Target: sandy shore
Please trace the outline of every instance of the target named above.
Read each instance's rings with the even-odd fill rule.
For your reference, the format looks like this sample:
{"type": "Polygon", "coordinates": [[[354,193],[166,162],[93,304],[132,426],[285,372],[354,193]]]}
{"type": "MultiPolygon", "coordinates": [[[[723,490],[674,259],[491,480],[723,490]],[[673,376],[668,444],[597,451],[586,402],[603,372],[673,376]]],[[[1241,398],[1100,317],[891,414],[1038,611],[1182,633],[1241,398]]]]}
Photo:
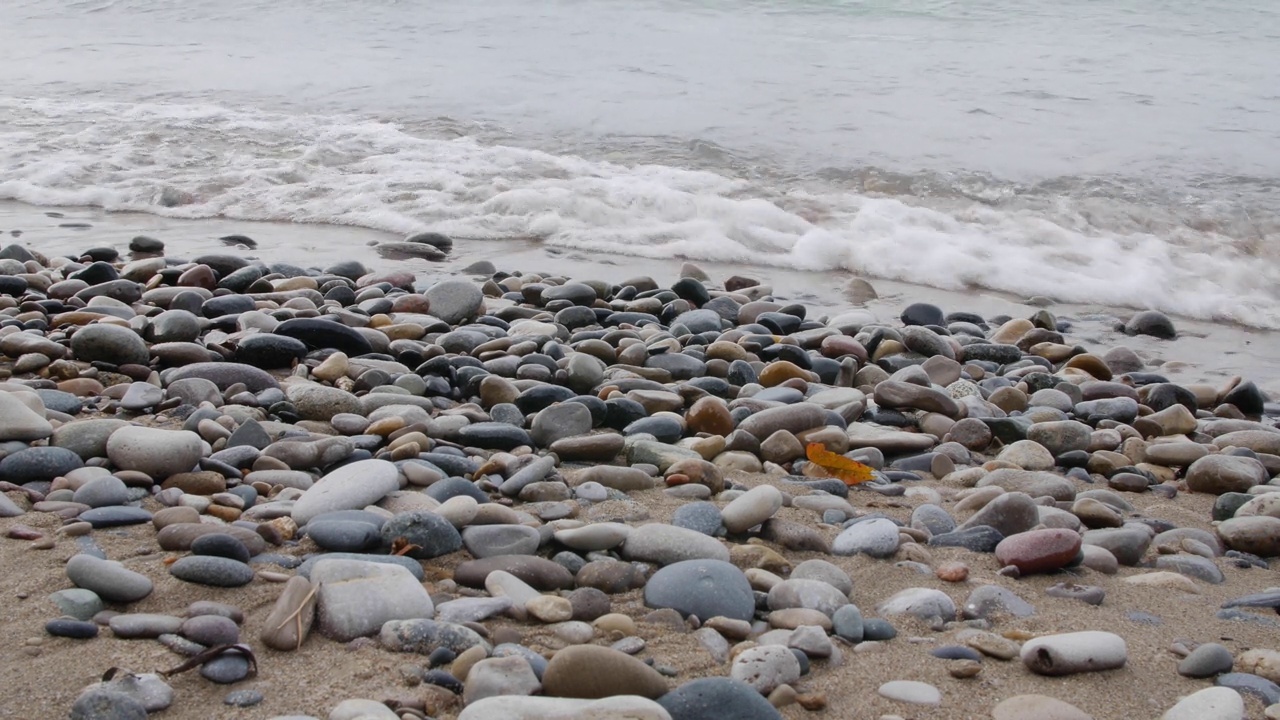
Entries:
{"type": "MultiPolygon", "coordinates": [[[[1020,663],[986,659],[977,678],[955,679],[929,649],[950,643],[958,629],[936,632],[913,621],[895,620],[899,637],[864,653],[846,646],[841,665],[818,662],[797,688],[826,696],[827,709],[811,713],[794,704],[781,711],[788,718],[960,720],[991,717],[992,706],[1013,695],[1036,693],[1064,699],[1100,719],[1157,718],[1181,697],[1213,683],[1178,676],[1174,642],[1220,642],[1237,655],[1248,648],[1277,648],[1277,627],[1214,618],[1217,608],[1227,600],[1280,584],[1274,569],[1241,569],[1219,558],[1226,582],[1215,585],[1195,581],[1195,592],[1129,584],[1125,579],[1150,569],[1122,567],[1116,576],[1083,569],[1014,579],[998,575],[995,557],[949,548],[930,548],[933,564],[962,559],[972,568],[968,581],[953,584],[886,560],[784,551],[791,565],[819,556],[847,570],[854,582],[853,600],[866,613],[899,589],[922,586],[943,591],[960,606],[973,588],[989,583],[1008,588],[1037,607],[1032,618],[1000,618],[992,631],[1017,636],[1101,629],[1122,635],[1129,647],[1124,669],[1054,678],[1033,675],[1020,663]],[[922,680],[942,690],[940,707],[906,705],[876,695],[876,687],[890,680],[922,680]],[[1046,588],[1060,581],[1096,585],[1107,592],[1101,607],[1045,595],[1046,588]]],[[[169,257],[228,251],[217,237],[234,233],[252,236],[259,244],[250,256],[312,267],[355,257],[375,269],[411,269],[426,280],[447,276],[478,260],[490,260],[501,270],[544,271],[564,276],[612,281],[649,274],[665,285],[677,279],[679,263],[567,253],[535,243],[459,241],[447,262],[381,259],[369,246],[389,236],[361,229],[212,220],[190,221],[80,209],[42,209],[0,202],[0,231],[22,230],[20,241],[51,256],[106,245],[124,248],[132,236],[146,234],[165,240],[169,257]],[[88,223],[90,228],[64,228],[65,223],[88,223]]],[[[264,718],[292,713],[325,717],[336,703],[350,697],[385,698],[420,693],[404,682],[400,668],[425,658],[392,653],[375,645],[354,649],[315,635],[294,654],[263,649],[256,639],[282,586],[258,580],[243,588],[217,589],[180,582],[167,573],[168,553],[154,549],[154,531],[147,525],[92,533],[108,556],[153,579],[156,591],[129,611],[179,614],[193,600],[210,599],[235,604],[247,615],[241,636],[258,650],[259,676],[236,686],[260,689],[266,700],[251,709],[235,709],[222,704],[230,688],[212,684],[192,672],[171,679],[178,699],[162,718],[264,718]]],[[[56,614],[47,594],[69,587],[63,565],[77,550],[76,540],[59,536],[53,549],[34,550],[21,541],[0,539],[0,573],[5,579],[5,620],[0,625],[0,717],[36,720],[63,717],[82,688],[113,666],[146,672],[172,668],[181,660],[155,642],[102,637],[86,643],[45,636],[42,625],[56,614]]],[[[1253,380],[1266,392],[1280,393],[1280,334],[1174,318],[1182,335],[1175,342],[1126,337],[1112,327],[1132,310],[1055,304],[1050,310],[1075,325],[1066,338],[1100,353],[1119,344],[1131,347],[1174,381],[1222,384],[1237,374],[1253,380]]],[[[1025,317],[1039,308],[985,291],[958,293],[871,279],[880,297],[865,305],[883,319],[896,318],[903,305],[922,300],[950,310],[1025,317]]],[[[841,292],[849,276],[698,262],[716,282],[735,273],[765,279],[777,295],[827,314],[853,307],[841,292]]],[[[728,665],[716,663],[691,635],[640,622],[638,634],[648,643],[643,655],[678,669],[678,681],[728,674],[728,665]]],[[[1149,493],[1124,495],[1135,506],[1134,514],[1210,531],[1213,496],[1183,492],[1171,500],[1149,493]]],[[[852,492],[849,500],[857,510],[882,512],[905,523],[920,497],[889,498],[870,492],[852,492]]],[[[631,494],[651,520],[666,522],[681,503],[657,489],[631,494]]],[[[486,625],[513,628],[533,650],[555,649],[548,628],[501,619],[486,625]]],[[[52,532],[60,524],[53,515],[32,514],[0,521],[0,535],[19,523],[52,532]]],[[[613,597],[613,610],[640,619],[648,613],[639,591],[613,597]]],[[[449,576],[459,556],[428,562],[427,582],[449,576]]],[[[814,525],[813,513],[787,507],[777,517],[814,525]]],[[[763,475],[731,474],[735,483],[751,486],[767,481],[763,475]]],[[[635,508],[594,506],[592,520],[635,508]]],[[[961,488],[929,479],[925,482],[948,498],[961,488]]],[[[1262,718],[1262,703],[1247,697],[1247,718],[1262,718]]],[[[302,554],[316,549],[308,540],[289,552],[302,554]]],[[[830,539],[839,528],[816,525],[830,539]]]]}

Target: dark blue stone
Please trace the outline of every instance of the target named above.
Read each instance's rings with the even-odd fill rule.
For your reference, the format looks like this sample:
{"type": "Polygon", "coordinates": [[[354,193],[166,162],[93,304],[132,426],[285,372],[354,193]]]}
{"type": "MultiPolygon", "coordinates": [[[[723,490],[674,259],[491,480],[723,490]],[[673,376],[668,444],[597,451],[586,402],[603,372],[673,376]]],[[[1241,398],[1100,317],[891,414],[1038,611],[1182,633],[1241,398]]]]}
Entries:
{"type": "Polygon", "coordinates": [[[737,720],[781,720],[782,716],[758,691],[740,681],[724,677],[708,677],[691,681],[657,699],[658,703],[670,714],[673,720],[722,720],[726,718],[737,720]]]}
{"type": "Polygon", "coordinates": [[[59,618],[46,622],[45,629],[47,633],[54,636],[76,639],[89,639],[97,637],[100,629],[95,622],[77,620],[66,618],[59,618]]]}
{"type": "Polygon", "coordinates": [[[971,648],[964,646],[942,646],[931,650],[930,653],[933,657],[950,660],[959,659],[964,659],[981,661],[982,655],[977,651],[971,648]]]}
{"type": "Polygon", "coordinates": [[[292,367],[294,363],[306,356],[308,347],[301,340],[283,335],[263,333],[258,333],[244,338],[239,341],[233,356],[234,361],[267,370],[292,367]]]}
{"type": "Polygon", "coordinates": [[[931,546],[950,547],[962,547],[974,552],[980,552],[987,553],[994,552],[995,548],[1004,537],[999,531],[992,527],[984,525],[980,525],[963,530],[932,536],[927,543],[931,546]]]}
{"type": "Polygon", "coordinates": [[[196,538],[190,545],[190,550],[194,555],[198,555],[227,558],[243,563],[248,563],[251,555],[244,543],[230,534],[222,533],[210,533],[196,538]]]}
{"type": "Polygon", "coordinates": [[[150,522],[153,518],[153,514],[142,508],[126,506],[107,506],[88,510],[80,514],[77,519],[89,523],[95,528],[102,528],[140,524],[150,522]]]}
{"type": "Polygon", "coordinates": [[[301,340],[309,349],[331,349],[340,351],[353,357],[372,353],[372,348],[367,340],[356,330],[338,322],[314,318],[294,318],[281,323],[272,333],[301,340]]]}
{"type": "Polygon", "coordinates": [[[489,422],[471,424],[462,428],[458,433],[459,441],[465,444],[475,446],[486,449],[511,450],[524,445],[532,446],[533,442],[526,431],[519,427],[505,423],[489,422]]]}
{"type": "Polygon", "coordinates": [[[489,496],[472,482],[461,477],[448,477],[429,486],[423,492],[427,495],[442,503],[451,498],[461,495],[466,495],[472,497],[479,503],[489,503],[489,496]]]}
{"type": "Polygon", "coordinates": [[[47,482],[84,466],[83,461],[77,454],[65,448],[42,446],[23,449],[9,455],[0,461],[0,478],[18,485],[34,482],[47,482]]]}

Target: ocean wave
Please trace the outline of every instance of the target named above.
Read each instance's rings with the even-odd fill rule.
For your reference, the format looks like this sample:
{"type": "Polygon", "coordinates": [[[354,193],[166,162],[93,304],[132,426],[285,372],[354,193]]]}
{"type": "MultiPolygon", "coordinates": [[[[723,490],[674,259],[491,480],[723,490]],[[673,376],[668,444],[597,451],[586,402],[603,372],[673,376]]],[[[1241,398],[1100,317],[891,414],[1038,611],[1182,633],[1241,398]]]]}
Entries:
{"type": "Polygon", "coordinates": [[[1084,177],[1022,186],[975,180],[973,176],[912,175],[854,170],[790,177],[784,172],[740,172],[711,164],[721,153],[695,152],[705,162],[677,168],[652,149],[634,157],[615,151],[609,161],[504,144],[448,133],[366,117],[294,115],[212,105],[107,103],[0,97],[0,198],[53,206],[89,206],[183,218],[220,218],[348,225],[401,233],[432,229],[464,238],[537,238],[550,245],[604,253],[735,262],[809,270],[840,270],[948,289],[983,288],[1025,296],[1046,295],[1062,301],[1148,309],[1280,329],[1280,264],[1274,254],[1275,219],[1211,207],[1225,199],[1212,191],[1195,200],[1197,222],[1172,198],[1155,205],[1130,197],[1136,186],[1084,177]]]}

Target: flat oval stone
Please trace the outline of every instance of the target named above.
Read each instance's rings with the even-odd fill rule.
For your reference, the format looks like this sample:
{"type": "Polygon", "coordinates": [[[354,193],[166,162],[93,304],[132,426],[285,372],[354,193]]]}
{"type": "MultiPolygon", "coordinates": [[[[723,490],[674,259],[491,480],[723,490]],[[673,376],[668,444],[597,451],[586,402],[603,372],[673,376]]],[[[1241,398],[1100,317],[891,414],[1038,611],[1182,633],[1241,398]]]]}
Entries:
{"type": "Polygon", "coordinates": [[[78,519],[91,524],[95,529],[138,524],[152,522],[153,514],[141,508],[125,506],[114,506],[112,507],[101,507],[88,510],[80,514],[78,519]]]}
{"type": "Polygon", "coordinates": [[[613,649],[591,645],[573,645],[559,650],[549,663],[543,677],[544,692],[551,696],[594,699],[622,695],[635,695],[652,699],[665,695],[668,691],[667,682],[657,671],[631,656],[613,649]]]}
{"type": "Polygon", "coordinates": [[[1024,665],[1037,674],[1053,676],[1069,675],[1084,672],[1095,672],[1123,667],[1127,660],[1127,648],[1123,638],[1113,633],[1098,631],[1083,631],[1037,637],[1025,643],[1020,653],[1024,665]]]}
{"type": "Polygon", "coordinates": [[[355,329],[338,322],[313,318],[293,318],[278,325],[272,333],[297,339],[312,349],[335,349],[351,357],[368,354],[373,351],[369,341],[355,329]]]}
{"type": "Polygon", "coordinates": [[[248,563],[251,556],[247,547],[238,539],[230,534],[220,533],[211,533],[196,538],[191,542],[190,551],[196,555],[213,556],[227,558],[243,563],[248,563]]]}
{"type": "Polygon", "coordinates": [[[97,637],[99,630],[97,623],[67,618],[59,618],[46,622],[45,627],[46,632],[52,636],[76,639],[88,639],[97,637]]]}
{"type": "Polygon", "coordinates": [[[1014,565],[1024,574],[1050,571],[1060,569],[1076,558],[1082,543],[1080,535],[1074,531],[1063,529],[1044,529],[1018,533],[1007,537],[998,544],[995,550],[996,559],[1003,565],[1014,565]]]}
{"type": "Polygon", "coordinates": [[[756,689],[740,681],[724,677],[708,677],[690,681],[658,699],[658,703],[669,712],[671,717],[683,720],[720,720],[727,717],[736,720],[781,720],[782,716],[756,689]]]}
{"type": "Polygon", "coordinates": [[[168,568],[171,575],[186,582],[219,587],[240,587],[253,581],[254,571],[247,564],[226,557],[206,556],[191,556],[180,559],[168,568]]]}
{"type": "Polygon", "coordinates": [[[925,705],[941,705],[941,692],[932,685],[917,681],[897,680],[882,684],[877,691],[880,695],[889,699],[912,704],[925,705]]]}
{"type": "Polygon", "coordinates": [[[126,603],[136,602],[150,594],[153,588],[151,580],[144,575],[128,569],[119,563],[105,560],[83,553],[74,556],[68,561],[66,570],[68,578],[78,587],[92,591],[107,602],[126,603]]]}

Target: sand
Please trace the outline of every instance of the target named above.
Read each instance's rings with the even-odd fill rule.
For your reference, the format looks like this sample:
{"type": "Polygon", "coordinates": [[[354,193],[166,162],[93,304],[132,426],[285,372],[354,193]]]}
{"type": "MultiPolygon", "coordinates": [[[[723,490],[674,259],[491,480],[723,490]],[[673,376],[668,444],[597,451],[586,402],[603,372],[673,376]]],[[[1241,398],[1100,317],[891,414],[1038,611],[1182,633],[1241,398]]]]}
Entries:
{"type": "MultiPolygon", "coordinates": [[[[813,713],[794,705],[782,710],[787,718],[990,718],[993,705],[1016,694],[1039,693],[1069,701],[1098,718],[1156,718],[1181,697],[1212,684],[1179,676],[1170,646],[1177,640],[1222,643],[1236,654],[1253,647],[1277,648],[1280,635],[1274,627],[1213,618],[1221,602],[1280,584],[1274,570],[1240,569],[1220,560],[1227,582],[1216,586],[1197,581],[1197,594],[1124,584],[1123,579],[1144,570],[1124,567],[1113,577],[1086,570],[1014,579],[998,576],[996,558],[955,549],[932,549],[933,561],[962,560],[972,568],[968,581],[954,584],[884,561],[782,551],[792,565],[819,556],[847,570],[856,584],[852,599],[869,616],[877,603],[906,587],[937,587],[960,605],[972,589],[986,583],[1006,587],[1037,607],[1033,618],[997,620],[993,631],[1037,634],[1097,629],[1119,633],[1128,643],[1129,661],[1124,669],[1060,678],[1034,676],[1017,661],[985,660],[980,676],[962,680],[949,677],[945,662],[928,656],[929,648],[948,643],[956,631],[935,632],[923,625],[895,619],[900,636],[867,654],[845,646],[841,665],[816,662],[797,689],[826,695],[827,709],[813,713]],[[940,707],[911,706],[881,698],[874,690],[883,682],[902,679],[926,681],[943,691],[940,707]],[[1107,591],[1101,607],[1044,595],[1045,587],[1064,581],[1098,585],[1107,591]],[[1135,622],[1125,614],[1139,610],[1160,618],[1158,625],[1135,622]]],[[[356,649],[313,635],[297,653],[267,650],[256,639],[282,586],[259,579],[242,589],[219,589],[187,584],[169,577],[163,560],[176,554],[157,551],[150,525],[92,533],[109,556],[154,579],[155,591],[128,611],[178,614],[193,600],[208,599],[238,605],[247,616],[241,635],[258,652],[258,676],[234,686],[217,686],[192,672],[172,678],[177,700],[160,718],[266,718],[282,714],[309,714],[323,718],[341,700],[353,697],[380,699],[421,692],[403,682],[398,668],[426,660],[366,645],[356,649]],[[230,690],[255,687],[266,695],[261,705],[244,710],[221,702],[230,690]]],[[[87,209],[62,210],[66,218],[47,218],[42,210],[0,203],[0,229],[23,228],[23,239],[48,254],[108,244],[122,247],[133,234],[150,234],[167,241],[170,255],[222,251],[219,235],[242,232],[260,241],[257,257],[311,265],[354,256],[374,267],[404,267],[445,274],[478,259],[491,259],[501,268],[548,268],[565,275],[609,280],[646,273],[670,283],[679,264],[557,253],[533,243],[460,243],[448,263],[382,260],[366,249],[369,241],[386,237],[366,230],[222,221],[180,221],[141,215],[110,215],[87,209]],[[56,225],[73,220],[94,223],[91,230],[69,230],[56,225]]],[[[32,550],[26,541],[0,539],[4,618],[0,626],[0,718],[64,718],[79,691],[113,666],[145,673],[174,667],[183,660],[154,641],[114,639],[106,629],[97,640],[84,642],[46,636],[42,624],[56,615],[47,594],[70,586],[62,566],[78,550],[73,539],[59,537],[53,550],[32,550]]],[[[1173,342],[1124,338],[1110,328],[1125,310],[1054,306],[1054,313],[1080,322],[1069,340],[1103,350],[1123,342],[1148,356],[1165,359],[1164,371],[1178,379],[1220,382],[1240,373],[1266,387],[1278,387],[1277,334],[1175,319],[1185,335],[1173,342]]],[[[1027,316],[1034,308],[987,292],[953,293],[873,279],[881,298],[868,305],[884,318],[911,301],[931,301],[945,308],[1027,316]]],[[[839,292],[847,276],[834,273],[811,274],[700,263],[714,278],[740,273],[768,278],[782,296],[831,311],[850,307],[839,292]]],[[[679,669],[672,686],[696,677],[728,674],[728,665],[716,664],[692,635],[641,622],[639,634],[648,644],[642,655],[679,669]]],[[[1210,531],[1211,496],[1181,493],[1174,499],[1125,494],[1140,514],[1210,531]]],[[[886,498],[872,492],[853,492],[849,500],[860,511],[876,510],[905,521],[919,498],[886,498]]],[[[680,502],[656,490],[631,494],[650,519],[666,521],[680,502]]],[[[548,630],[536,625],[499,621],[489,627],[511,626],[537,651],[555,648],[548,630]]],[[[18,523],[51,531],[59,524],[52,515],[33,514],[0,521],[0,535],[18,523]]],[[[648,613],[638,591],[614,597],[614,610],[639,619],[648,613]]],[[[447,576],[466,553],[426,562],[428,582],[447,576]]],[[[603,519],[634,510],[608,503],[592,508],[589,519],[603,519]]],[[[815,526],[815,514],[785,507],[779,517],[815,526]]],[[[1247,698],[1248,718],[1261,718],[1262,704],[1247,698]]],[[[765,478],[738,474],[732,479],[753,486],[765,478]]],[[[946,497],[957,489],[927,480],[946,497]]],[[[306,541],[291,551],[300,554],[316,549],[306,541]]],[[[830,538],[835,527],[817,526],[830,538]]]]}

